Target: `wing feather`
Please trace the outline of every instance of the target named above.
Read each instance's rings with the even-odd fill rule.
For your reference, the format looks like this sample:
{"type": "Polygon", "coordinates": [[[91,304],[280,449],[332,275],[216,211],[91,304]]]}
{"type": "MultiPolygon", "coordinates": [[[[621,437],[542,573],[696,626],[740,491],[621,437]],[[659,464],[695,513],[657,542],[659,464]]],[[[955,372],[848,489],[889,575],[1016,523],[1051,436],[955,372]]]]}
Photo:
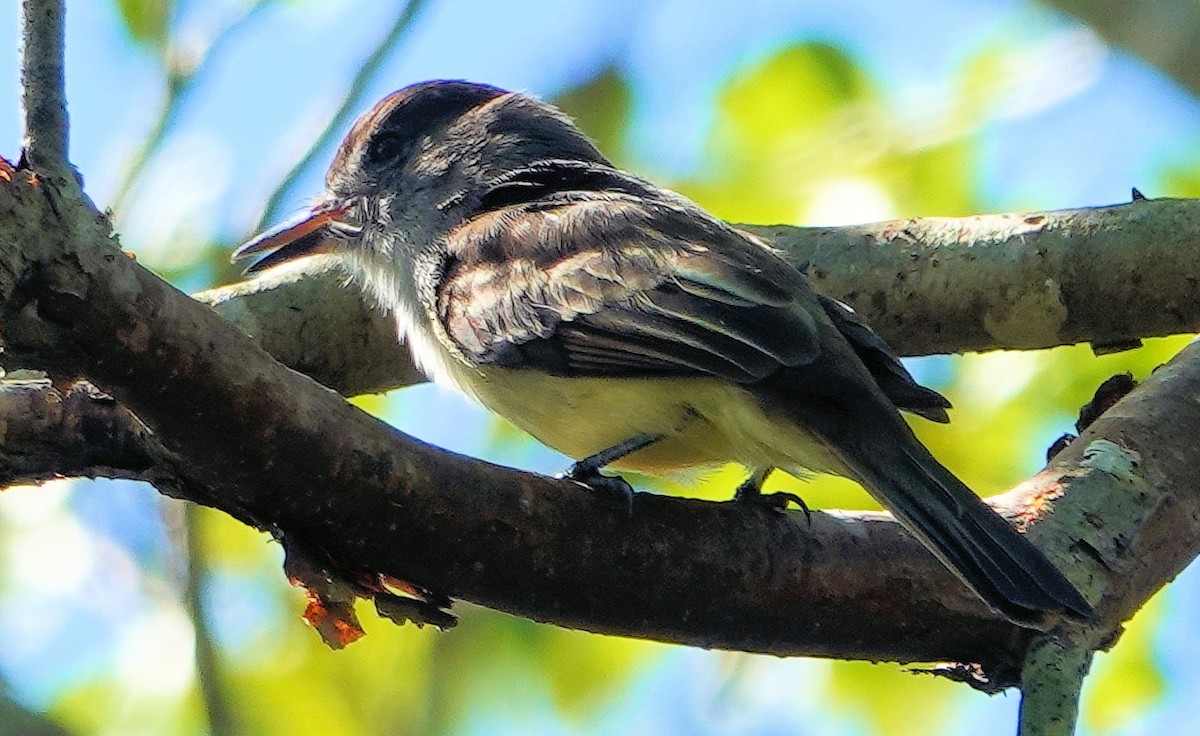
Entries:
{"type": "MultiPolygon", "coordinates": [[[[712,375],[739,382],[755,382],[784,366],[807,364],[819,354],[817,329],[804,304],[813,298],[803,277],[758,241],[717,221],[683,200],[648,198],[632,183],[598,192],[545,193],[534,202],[514,203],[479,214],[451,234],[433,307],[445,333],[469,361],[536,368],[554,373],[578,375],[712,375]]],[[[505,181],[507,198],[516,184],[505,181]]]]}

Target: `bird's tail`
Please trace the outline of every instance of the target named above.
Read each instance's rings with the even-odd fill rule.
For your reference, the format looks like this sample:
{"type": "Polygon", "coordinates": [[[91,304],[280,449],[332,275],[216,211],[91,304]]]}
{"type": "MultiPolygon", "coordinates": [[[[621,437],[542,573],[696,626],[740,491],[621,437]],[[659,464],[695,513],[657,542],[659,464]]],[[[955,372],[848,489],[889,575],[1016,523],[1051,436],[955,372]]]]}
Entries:
{"type": "Polygon", "coordinates": [[[903,425],[897,428],[892,422],[880,422],[868,432],[890,435],[886,437],[875,436],[848,463],[867,489],[990,606],[1017,623],[1041,628],[1045,623],[1046,614],[1060,612],[1077,617],[1089,617],[1093,609],[1062,573],[1033,545],[930,454],[903,425]]]}

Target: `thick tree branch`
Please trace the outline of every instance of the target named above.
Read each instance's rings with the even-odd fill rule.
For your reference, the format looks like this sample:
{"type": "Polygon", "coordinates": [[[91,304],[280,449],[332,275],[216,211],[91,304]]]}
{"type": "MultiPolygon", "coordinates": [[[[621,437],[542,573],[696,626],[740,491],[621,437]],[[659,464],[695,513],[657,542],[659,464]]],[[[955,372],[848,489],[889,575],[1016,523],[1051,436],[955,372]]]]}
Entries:
{"type": "Polygon", "coordinates": [[[290,266],[271,270],[260,278],[197,294],[199,300],[212,306],[216,312],[243,330],[279,361],[348,396],[380,392],[426,380],[415,367],[406,348],[397,341],[395,327],[387,317],[367,307],[357,287],[347,288],[347,278],[330,259],[309,258],[301,267],[290,266]]]}
{"type": "MultiPolygon", "coordinates": [[[[733,505],[639,494],[631,518],[617,512],[580,487],[439,452],[382,425],[300,374],[288,371],[206,308],[190,300],[119,254],[82,204],[54,201],[55,194],[19,172],[12,183],[0,187],[0,241],[23,246],[0,249],[0,320],[11,355],[65,375],[87,374],[147,422],[188,481],[183,494],[274,530],[288,547],[314,554],[354,578],[381,573],[518,615],[596,631],[730,649],[906,661],[947,659],[980,662],[1005,683],[1018,671],[1031,634],[994,617],[886,514],[816,514],[810,527],[798,516],[761,513],[733,505]]],[[[1097,605],[1099,619],[1089,633],[1089,646],[1099,646],[1148,596],[1191,560],[1200,544],[1200,484],[1188,439],[1200,431],[1200,348],[1190,348],[1107,414],[1053,466],[997,503],[1023,520],[1032,539],[1074,576],[1097,605]]]]}
{"type": "Polygon", "coordinates": [[[155,443],[150,431],[112,398],[81,382],[64,393],[53,388],[48,380],[0,380],[0,488],[14,485],[35,483],[59,477],[102,477],[154,481],[172,477],[172,472],[164,457],[154,458],[155,443]]]}
{"type": "Polygon", "coordinates": [[[874,328],[906,355],[1003,349],[1035,349],[1088,341],[1101,347],[1126,345],[1140,338],[1193,331],[1200,322],[1200,216],[1200,200],[1136,200],[1125,205],[1044,212],[983,215],[960,218],[921,218],[840,228],[751,228],[774,239],[808,273],[816,289],[852,304],[874,328]]]}
{"type": "MultiPolygon", "coordinates": [[[[815,228],[745,226],[775,242],[793,263],[804,267],[818,290],[852,304],[897,351],[905,355],[1002,349],[1033,349],[1089,341],[1101,348],[1132,346],[1139,338],[1193,331],[1200,323],[1200,200],[1139,200],[1125,205],[1040,213],[987,215],[962,218],[920,218],[849,227],[815,228]]],[[[398,350],[389,320],[365,306],[328,260],[314,260],[304,267],[276,271],[254,281],[208,291],[196,296],[256,338],[281,361],[348,395],[385,390],[421,380],[404,350],[398,350]]]]}

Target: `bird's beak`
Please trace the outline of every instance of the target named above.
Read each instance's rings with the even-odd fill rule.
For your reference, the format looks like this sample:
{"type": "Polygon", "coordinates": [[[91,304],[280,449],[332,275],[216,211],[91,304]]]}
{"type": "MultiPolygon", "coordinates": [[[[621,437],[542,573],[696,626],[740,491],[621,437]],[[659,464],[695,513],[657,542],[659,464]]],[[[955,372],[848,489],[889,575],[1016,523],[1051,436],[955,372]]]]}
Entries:
{"type": "Polygon", "coordinates": [[[257,257],[243,272],[247,274],[255,273],[276,265],[306,256],[332,252],[349,237],[353,236],[359,229],[355,226],[337,219],[348,212],[350,205],[323,203],[255,237],[238,248],[231,257],[235,261],[251,257],[257,257]]]}

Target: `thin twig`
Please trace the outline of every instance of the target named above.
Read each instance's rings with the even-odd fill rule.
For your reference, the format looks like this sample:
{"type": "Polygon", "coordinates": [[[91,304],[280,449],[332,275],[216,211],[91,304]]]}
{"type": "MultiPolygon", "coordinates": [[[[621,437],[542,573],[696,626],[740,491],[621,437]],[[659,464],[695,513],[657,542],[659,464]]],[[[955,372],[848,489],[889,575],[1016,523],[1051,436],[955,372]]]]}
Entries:
{"type": "Polygon", "coordinates": [[[184,509],[186,544],[187,575],[185,583],[186,606],[193,625],[195,648],[195,667],[208,721],[209,733],[215,736],[229,736],[240,732],[236,718],[231,708],[231,703],[224,690],[218,653],[203,602],[202,595],[207,572],[201,539],[201,509],[196,504],[188,503],[184,509]]]}
{"type": "MultiPolygon", "coordinates": [[[[174,61],[179,55],[169,50],[164,55],[166,62],[166,86],[156,119],[150,131],[130,157],[123,175],[116,188],[109,207],[115,212],[121,213],[128,197],[143,174],[149,162],[162,146],[184,101],[211,65],[217,51],[247,22],[273,0],[256,0],[239,16],[231,20],[218,32],[200,55],[185,64],[174,61]]],[[[168,40],[168,49],[172,46],[168,40]]]]}
{"type": "Polygon", "coordinates": [[[375,75],[398,43],[411,28],[429,0],[409,0],[389,30],[364,61],[352,81],[344,99],[325,127],[298,161],[290,168],[270,195],[254,229],[260,230],[278,218],[282,204],[297,181],[342,129],[352,113],[359,105],[363,96],[375,75]]]}
{"type": "Polygon", "coordinates": [[[24,118],[24,145],[26,158],[36,167],[64,174],[69,171],[68,154],[68,123],[66,106],[64,72],[64,0],[23,0],[21,13],[22,25],[21,47],[22,69],[21,77],[24,118]]]}

